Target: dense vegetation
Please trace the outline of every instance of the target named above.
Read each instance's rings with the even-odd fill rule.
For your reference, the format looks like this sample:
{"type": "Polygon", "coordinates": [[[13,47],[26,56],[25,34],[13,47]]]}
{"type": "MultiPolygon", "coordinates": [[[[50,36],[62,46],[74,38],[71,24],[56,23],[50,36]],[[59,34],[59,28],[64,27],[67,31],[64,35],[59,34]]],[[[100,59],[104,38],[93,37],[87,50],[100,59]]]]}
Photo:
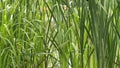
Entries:
{"type": "Polygon", "coordinates": [[[119,68],[120,66],[120,0],[0,0],[0,68],[119,68]]]}

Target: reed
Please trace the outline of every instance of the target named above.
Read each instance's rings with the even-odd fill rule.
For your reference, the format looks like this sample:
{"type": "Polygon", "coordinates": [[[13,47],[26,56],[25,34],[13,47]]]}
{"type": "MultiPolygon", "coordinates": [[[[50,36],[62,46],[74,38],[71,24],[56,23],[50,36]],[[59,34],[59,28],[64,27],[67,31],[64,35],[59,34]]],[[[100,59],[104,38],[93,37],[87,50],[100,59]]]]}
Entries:
{"type": "Polygon", "coordinates": [[[118,0],[64,0],[0,0],[0,68],[119,68],[120,66],[120,29],[120,4],[119,6],[120,1],[118,0]]]}

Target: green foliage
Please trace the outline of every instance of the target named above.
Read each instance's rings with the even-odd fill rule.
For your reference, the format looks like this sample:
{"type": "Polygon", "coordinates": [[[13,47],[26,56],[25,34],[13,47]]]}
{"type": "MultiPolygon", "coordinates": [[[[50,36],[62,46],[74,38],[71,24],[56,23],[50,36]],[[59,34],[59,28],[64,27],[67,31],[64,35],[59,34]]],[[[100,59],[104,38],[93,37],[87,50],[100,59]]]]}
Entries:
{"type": "Polygon", "coordinates": [[[120,1],[118,0],[0,0],[0,68],[119,68],[120,66],[120,29],[120,4],[119,6],[120,1]]]}

